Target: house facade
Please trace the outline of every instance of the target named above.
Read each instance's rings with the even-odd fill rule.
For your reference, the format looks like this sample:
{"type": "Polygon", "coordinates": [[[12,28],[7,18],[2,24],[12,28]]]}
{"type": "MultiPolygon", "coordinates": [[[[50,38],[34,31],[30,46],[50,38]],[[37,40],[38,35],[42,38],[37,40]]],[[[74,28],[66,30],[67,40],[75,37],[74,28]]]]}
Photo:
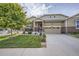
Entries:
{"type": "Polygon", "coordinates": [[[33,31],[38,31],[38,32],[42,31],[48,34],[55,34],[66,33],[75,32],[79,32],[79,14],[75,15],[71,17],[61,14],[48,14],[44,15],[38,18],[34,17],[29,18],[32,22],[33,27],[33,31]]]}

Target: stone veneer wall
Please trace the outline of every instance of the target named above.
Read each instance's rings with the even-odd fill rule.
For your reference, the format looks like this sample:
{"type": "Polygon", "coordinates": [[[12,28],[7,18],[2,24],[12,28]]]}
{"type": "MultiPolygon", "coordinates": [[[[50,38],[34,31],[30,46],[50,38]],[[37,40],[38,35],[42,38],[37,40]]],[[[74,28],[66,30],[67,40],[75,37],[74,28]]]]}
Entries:
{"type": "Polygon", "coordinates": [[[75,32],[79,32],[79,29],[77,29],[74,27],[68,27],[67,29],[68,33],[75,32]]]}

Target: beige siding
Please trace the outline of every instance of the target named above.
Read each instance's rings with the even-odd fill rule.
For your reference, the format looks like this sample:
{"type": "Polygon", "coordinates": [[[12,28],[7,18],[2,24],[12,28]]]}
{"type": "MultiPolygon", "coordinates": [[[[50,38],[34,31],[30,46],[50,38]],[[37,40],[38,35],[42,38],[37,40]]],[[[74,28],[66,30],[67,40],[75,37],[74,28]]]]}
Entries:
{"type": "Polygon", "coordinates": [[[77,21],[79,18],[79,17],[75,17],[68,19],[67,24],[68,27],[75,27],[76,23],[76,19],[77,21]]]}
{"type": "Polygon", "coordinates": [[[79,20],[79,14],[77,15],[76,15],[72,17],[67,20],[67,31],[68,33],[75,32],[79,32],[79,29],[76,28],[76,21],[79,20]]]}
{"type": "Polygon", "coordinates": [[[67,23],[68,28],[69,27],[71,27],[75,26],[75,20],[73,19],[69,19],[67,23]]]}
{"type": "Polygon", "coordinates": [[[52,23],[48,22],[49,23],[44,23],[44,26],[59,26],[64,27],[64,22],[60,22],[56,23],[57,22],[52,23]]]}

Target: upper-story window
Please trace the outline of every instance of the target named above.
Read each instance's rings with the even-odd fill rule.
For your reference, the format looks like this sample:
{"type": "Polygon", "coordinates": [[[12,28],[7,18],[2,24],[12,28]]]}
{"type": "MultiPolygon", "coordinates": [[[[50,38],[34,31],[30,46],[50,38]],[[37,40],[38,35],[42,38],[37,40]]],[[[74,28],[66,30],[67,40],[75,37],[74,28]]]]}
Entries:
{"type": "Polygon", "coordinates": [[[76,23],[76,29],[79,29],[79,20],[77,20],[76,23]]]}
{"type": "Polygon", "coordinates": [[[55,16],[50,16],[50,18],[55,18],[55,16]]]}
{"type": "Polygon", "coordinates": [[[55,16],[54,17],[55,19],[55,16]]]}

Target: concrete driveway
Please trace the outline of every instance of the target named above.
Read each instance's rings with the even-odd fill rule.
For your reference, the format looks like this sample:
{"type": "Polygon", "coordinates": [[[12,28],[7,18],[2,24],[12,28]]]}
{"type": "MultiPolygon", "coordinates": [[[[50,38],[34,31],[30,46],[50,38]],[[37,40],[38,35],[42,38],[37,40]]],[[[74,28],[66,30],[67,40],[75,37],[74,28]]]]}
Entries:
{"type": "Polygon", "coordinates": [[[72,37],[67,35],[61,34],[47,34],[47,47],[45,48],[5,48],[7,49],[3,48],[0,48],[0,55],[5,56],[79,56],[79,39],[77,38],[72,37]]]}

